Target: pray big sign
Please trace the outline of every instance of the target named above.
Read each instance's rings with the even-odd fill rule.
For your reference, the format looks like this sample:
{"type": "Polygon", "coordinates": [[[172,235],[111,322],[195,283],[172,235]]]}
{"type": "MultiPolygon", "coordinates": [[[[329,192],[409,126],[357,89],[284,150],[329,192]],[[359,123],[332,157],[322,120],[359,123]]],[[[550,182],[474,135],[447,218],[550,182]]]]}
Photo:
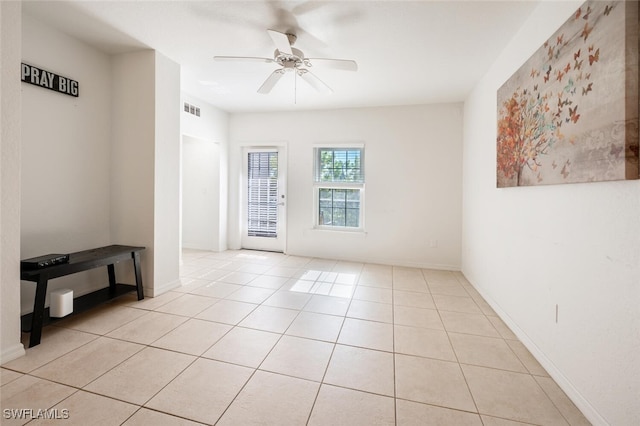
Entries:
{"type": "Polygon", "coordinates": [[[22,62],[21,67],[21,81],[49,89],[58,92],[72,96],[78,97],[79,93],[79,85],[77,81],[56,74],[22,62]]]}

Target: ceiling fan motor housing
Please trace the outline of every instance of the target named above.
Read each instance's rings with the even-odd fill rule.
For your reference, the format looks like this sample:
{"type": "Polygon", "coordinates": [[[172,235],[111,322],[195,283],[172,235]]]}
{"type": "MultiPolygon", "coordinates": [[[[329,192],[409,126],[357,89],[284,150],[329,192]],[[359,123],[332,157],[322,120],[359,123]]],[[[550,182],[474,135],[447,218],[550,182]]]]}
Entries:
{"type": "Polygon", "coordinates": [[[274,53],[274,61],[285,68],[285,70],[291,69],[298,68],[305,65],[310,66],[308,62],[305,58],[303,53],[301,50],[291,47],[292,54],[283,53],[276,49],[274,53]]]}
{"type": "Polygon", "coordinates": [[[285,33],[285,34],[287,37],[290,45],[293,46],[295,43],[297,39],[297,37],[295,34],[289,33],[285,33]]]}

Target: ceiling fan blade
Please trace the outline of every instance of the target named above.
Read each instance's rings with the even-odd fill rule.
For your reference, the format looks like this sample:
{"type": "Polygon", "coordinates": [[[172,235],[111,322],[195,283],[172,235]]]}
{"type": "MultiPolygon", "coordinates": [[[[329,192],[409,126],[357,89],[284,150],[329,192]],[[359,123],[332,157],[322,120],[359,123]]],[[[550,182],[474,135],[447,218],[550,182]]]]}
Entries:
{"type": "Polygon", "coordinates": [[[248,57],[228,56],[215,56],[212,58],[216,61],[234,61],[257,62],[262,62],[269,63],[274,62],[274,60],[269,58],[253,57],[248,57]]]}
{"type": "Polygon", "coordinates": [[[292,55],[291,47],[288,36],[286,34],[282,33],[272,30],[267,30],[268,33],[275,45],[278,51],[285,54],[292,55]]]}
{"type": "Polygon", "coordinates": [[[282,69],[277,69],[269,76],[258,90],[257,92],[263,94],[268,94],[283,75],[285,71],[282,69]]]}
{"type": "Polygon", "coordinates": [[[295,6],[291,9],[291,13],[295,15],[302,15],[307,13],[312,12],[324,6],[325,4],[312,1],[306,1],[305,3],[299,4],[295,6]]]}
{"type": "Polygon", "coordinates": [[[319,92],[324,93],[332,93],[333,91],[332,89],[311,72],[305,69],[298,70],[298,75],[310,85],[319,92]]]}
{"type": "Polygon", "coordinates": [[[318,63],[318,64],[336,69],[350,71],[358,71],[358,66],[356,62],[352,60],[337,59],[319,58],[306,58],[313,64],[318,63]]]}

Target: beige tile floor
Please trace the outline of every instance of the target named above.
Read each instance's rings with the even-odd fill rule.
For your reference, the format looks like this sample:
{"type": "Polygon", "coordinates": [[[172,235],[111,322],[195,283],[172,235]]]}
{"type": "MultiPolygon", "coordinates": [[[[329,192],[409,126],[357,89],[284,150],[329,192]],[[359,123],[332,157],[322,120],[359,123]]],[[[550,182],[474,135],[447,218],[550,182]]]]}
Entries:
{"type": "Polygon", "coordinates": [[[92,311],[63,320],[45,328],[42,343],[0,369],[2,424],[127,425],[407,425],[503,425],[536,424],[581,425],[589,423],[461,273],[305,258],[253,251],[204,252],[184,251],[181,272],[181,287],[155,298],[138,301],[130,294],[92,311]],[[26,417],[38,417],[39,409],[66,419],[7,419],[5,409],[32,409],[26,417]]]}

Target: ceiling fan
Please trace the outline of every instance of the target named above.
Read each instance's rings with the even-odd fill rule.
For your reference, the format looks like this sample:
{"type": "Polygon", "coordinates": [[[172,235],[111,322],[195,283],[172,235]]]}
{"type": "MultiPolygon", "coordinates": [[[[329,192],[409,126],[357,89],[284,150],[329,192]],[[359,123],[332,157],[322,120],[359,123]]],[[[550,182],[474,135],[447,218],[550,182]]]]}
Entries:
{"type": "Polygon", "coordinates": [[[273,58],[230,56],[215,56],[213,60],[220,61],[247,61],[275,63],[281,67],[271,73],[260,87],[257,92],[263,94],[269,94],[276,84],[285,73],[293,72],[304,80],[312,87],[320,92],[333,92],[330,87],[311,72],[308,68],[312,67],[312,63],[322,63],[335,69],[351,71],[357,71],[357,64],[354,60],[319,58],[306,58],[301,50],[293,47],[297,37],[295,34],[283,33],[273,30],[267,30],[276,48],[273,58]]]}

